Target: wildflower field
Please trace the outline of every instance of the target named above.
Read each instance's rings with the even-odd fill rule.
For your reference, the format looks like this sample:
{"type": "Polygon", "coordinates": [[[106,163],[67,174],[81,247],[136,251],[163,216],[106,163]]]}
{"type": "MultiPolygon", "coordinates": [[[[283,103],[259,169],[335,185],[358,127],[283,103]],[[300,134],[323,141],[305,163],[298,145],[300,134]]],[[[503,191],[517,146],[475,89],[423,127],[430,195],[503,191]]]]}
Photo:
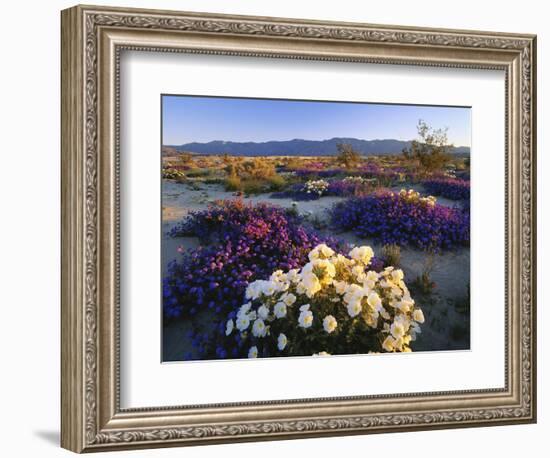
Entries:
{"type": "Polygon", "coordinates": [[[423,166],[419,159],[401,153],[350,157],[348,150],[328,156],[244,156],[164,151],[162,162],[162,255],[163,361],[209,360],[214,359],[355,354],[466,349],[470,346],[469,318],[470,208],[469,156],[449,156],[446,162],[433,170],[423,166]]]}

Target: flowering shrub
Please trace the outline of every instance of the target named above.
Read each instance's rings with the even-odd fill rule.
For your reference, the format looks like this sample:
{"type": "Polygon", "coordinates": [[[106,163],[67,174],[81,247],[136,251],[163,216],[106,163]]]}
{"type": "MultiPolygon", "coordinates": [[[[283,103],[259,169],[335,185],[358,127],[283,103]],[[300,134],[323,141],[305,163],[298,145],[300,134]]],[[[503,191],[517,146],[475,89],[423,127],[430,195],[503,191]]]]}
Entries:
{"type": "Polygon", "coordinates": [[[325,244],[320,244],[309,252],[308,261],[303,267],[286,271],[278,270],[272,273],[269,279],[261,279],[249,284],[245,294],[246,303],[225,323],[224,330],[227,340],[227,346],[250,358],[276,356],[322,355],[379,352],[409,352],[424,319],[422,311],[416,307],[404,281],[403,271],[388,267],[379,273],[369,269],[374,253],[369,246],[356,247],[349,252],[349,258],[337,253],[325,244]]]}
{"type": "Polygon", "coordinates": [[[437,195],[454,200],[465,200],[470,198],[470,183],[469,181],[453,178],[434,178],[421,182],[427,191],[432,194],[437,195]]]}
{"type": "Polygon", "coordinates": [[[371,182],[367,179],[363,177],[359,176],[348,176],[341,180],[345,183],[352,184],[362,184],[369,183],[371,182]]]}
{"type": "Polygon", "coordinates": [[[359,176],[350,176],[340,180],[327,181],[323,180],[309,181],[304,185],[299,184],[293,185],[290,189],[280,192],[274,193],[269,197],[274,198],[291,198],[299,201],[316,200],[324,195],[329,196],[347,197],[361,195],[371,192],[375,185],[371,179],[367,179],[359,176]]]}
{"type": "Polygon", "coordinates": [[[174,167],[164,167],[162,171],[162,178],[168,179],[172,179],[176,180],[185,178],[185,173],[178,168],[174,167]]]}
{"type": "Polygon", "coordinates": [[[303,191],[307,194],[312,194],[322,196],[327,190],[330,184],[326,181],[321,179],[319,180],[311,180],[306,182],[303,187],[303,191]]]}
{"type": "Polygon", "coordinates": [[[320,236],[303,226],[299,217],[291,214],[281,208],[264,204],[252,205],[237,199],[218,203],[205,210],[193,213],[171,232],[172,236],[197,235],[201,240],[213,244],[185,252],[180,261],[172,262],[168,267],[168,274],[163,280],[163,305],[165,316],[170,318],[196,314],[201,308],[211,308],[217,313],[230,311],[242,303],[242,295],[249,282],[266,276],[278,269],[293,269],[305,261],[308,251],[322,242],[336,249],[341,245],[334,239],[320,236]]]}
{"type": "Polygon", "coordinates": [[[270,198],[291,198],[298,201],[317,200],[329,190],[329,182],[322,180],[311,180],[303,184],[295,184],[287,190],[271,194],[270,198]]]}
{"type": "Polygon", "coordinates": [[[425,205],[433,208],[436,204],[436,198],[432,196],[422,197],[420,193],[414,190],[410,189],[409,190],[401,189],[399,192],[399,197],[403,200],[409,203],[416,203],[425,205]]]}
{"type": "Polygon", "coordinates": [[[434,197],[421,197],[417,192],[401,190],[400,194],[386,191],[374,193],[366,196],[349,199],[334,206],[331,213],[332,225],[342,230],[351,230],[361,237],[372,237],[377,241],[383,244],[389,244],[410,245],[429,250],[440,250],[468,244],[470,237],[470,218],[469,211],[457,208],[450,208],[437,204],[434,197]]]}
{"type": "Polygon", "coordinates": [[[305,193],[303,184],[293,184],[289,189],[279,192],[275,192],[270,195],[270,198],[279,199],[284,199],[288,198],[292,199],[296,201],[305,201],[318,200],[321,196],[316,193],[305,193]]]}
{"type": "Polygon", "coordinates": [[[369,179],[358,176],[349,176],[341,180],[330,181],[327,193],[327,195],[331,195],[341,197],[346,197],[366,194],[372,190],[374,186],[372,179],[369,179]]]}
{"type": "Polygon", "coordinates": [[[344,170],[340,168],[330,169],[322,169],[315,167],[306,168],[298,169],[294,171],[296,176],[304,178],[310,178],[314,177],[323,178],[329,178],[337,176],[343,174],[344,170]]]}

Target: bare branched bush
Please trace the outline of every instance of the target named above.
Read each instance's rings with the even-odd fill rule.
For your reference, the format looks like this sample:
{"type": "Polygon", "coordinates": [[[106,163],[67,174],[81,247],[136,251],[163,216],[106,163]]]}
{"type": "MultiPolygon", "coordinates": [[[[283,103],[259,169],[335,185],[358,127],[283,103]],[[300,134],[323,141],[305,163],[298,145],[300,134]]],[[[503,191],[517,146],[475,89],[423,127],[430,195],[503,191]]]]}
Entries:
{"type": "Polygon", "coordinates": [[[412,141],[411,147],[402,151],[406,159],[417,159],[425,174],[429,174],[441,169],[451,160],[449,152],[453,145],[448,143],[447,128],[441,129],[435,129],[430,126],[424,121],[421,118],[418,122],[417,128],[419,139],[412,141]]]}
{"type": "Polygon", "coordinates": [[[352,145],[348,144],[337,144],[337,162],[347,168],[353,168],[361,161],[361,157],[360,153],[353,149],[352,145]]]}

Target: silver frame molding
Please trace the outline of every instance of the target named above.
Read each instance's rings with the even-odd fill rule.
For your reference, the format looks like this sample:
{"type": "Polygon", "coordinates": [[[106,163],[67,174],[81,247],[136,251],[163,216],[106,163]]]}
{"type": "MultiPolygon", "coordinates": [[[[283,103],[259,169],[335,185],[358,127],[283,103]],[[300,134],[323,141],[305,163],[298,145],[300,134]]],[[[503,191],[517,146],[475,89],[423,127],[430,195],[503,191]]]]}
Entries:
{"type": "Polygon", "coordinates": [[[77,452],[357,434],[526,423],[536,422],[536,39],[535,35],[431,29],[303,20],[85,6],[78,6],[62,11],[62,185],[62,310],[62,403],[61,446],[77,452]],[[350,397],[138,409],[121,409],[119,401],[119,312],[118,287],[119,269],[119,65],[120,53],[127,49],[148,52],[174,52],[280,58],[503,70],[506,76],[506,139],[506,189],[502,190],[506,203],[505,239],[506,271],[505,388],[499,389],[350,397]]]}

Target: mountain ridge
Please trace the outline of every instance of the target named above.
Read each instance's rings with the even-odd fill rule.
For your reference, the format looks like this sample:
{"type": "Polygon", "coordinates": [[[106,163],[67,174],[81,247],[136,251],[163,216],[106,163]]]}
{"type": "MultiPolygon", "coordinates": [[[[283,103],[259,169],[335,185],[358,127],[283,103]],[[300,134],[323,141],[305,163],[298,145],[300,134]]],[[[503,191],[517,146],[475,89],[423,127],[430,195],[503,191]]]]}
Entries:
{"type": "MultiPolygon", "coordinates": [[[[350,143],[355,150],[364,155],[381,155],[400,154],[404,148],[410,148],[412,141],[408,141],[392,139],[382,139],[366,140],[348,137],[335,137],[327,140],[311,140],[299,139],[259,142],[237,142],[217,140],[206,142],[192,142],[179,145],[163,145],[167,148],[172,148],[178,152],[188,152],[207,155],[224,154],[243,156],[264,156],[268,155],[279,156],[328,156],[336,154],[338,143],[350,143]]],[[[470,147],[459,146],[451,149],[451,154],[470,154],[470,147]]]]}

